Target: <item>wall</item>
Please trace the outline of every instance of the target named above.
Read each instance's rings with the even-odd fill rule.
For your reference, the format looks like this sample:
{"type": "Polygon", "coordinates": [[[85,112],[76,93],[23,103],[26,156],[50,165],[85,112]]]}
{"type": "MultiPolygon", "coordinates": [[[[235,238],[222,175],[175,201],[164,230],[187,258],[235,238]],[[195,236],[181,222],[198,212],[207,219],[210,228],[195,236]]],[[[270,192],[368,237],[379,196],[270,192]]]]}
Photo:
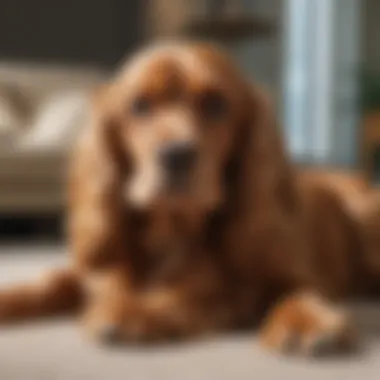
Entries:
{"type": "Polygon", "coordinates": [[[27,0],[1,0],[0,15],[0,59],[24,61],[45,61],[108,65],[114,65],[127,52],[134,48],[141,38],[142,17],[141,16],[142,9],[140,0],[83,0],[77,1],[27,0]]]}

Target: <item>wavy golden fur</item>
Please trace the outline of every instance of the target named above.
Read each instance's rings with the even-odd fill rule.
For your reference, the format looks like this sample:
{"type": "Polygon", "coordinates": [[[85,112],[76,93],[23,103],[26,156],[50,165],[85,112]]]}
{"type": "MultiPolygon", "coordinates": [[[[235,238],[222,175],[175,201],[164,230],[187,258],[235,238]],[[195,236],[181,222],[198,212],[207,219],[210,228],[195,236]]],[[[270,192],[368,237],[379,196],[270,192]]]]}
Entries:
{"type": "Polygon", "coordinates": [[[379,225],[373,206],[377,198],[359,177],[338,173],[299,171],[289,162],[270,102],[258,86],[249,84],[222,52],[210,45],[185,43],[153,47],[138,54],[107,84],[94,96],[91,119],[75,151],[70,178],[69,235],[72,266],[36,285],[1,291],[0,296],[0,319],[6,321],[69,310],[81,305],[86,330],[93,336],[110,341],[147,341],[196,336],[218,330],[244,327],[259,323],[261,342],[276,350],[288,349],[291,340],[296,351],[312,353],[323,344],[335,348],[347,342],[352,329],[346,314],[335,305],[336,300],[350,295],[374,293],[378,290],[380,275],[379,244],[376,232],[379,225]],[[183,191],[170,191],[167,177],[157,157],[162,146],[184,140],[196,148],[197,160],[183,191]]]}

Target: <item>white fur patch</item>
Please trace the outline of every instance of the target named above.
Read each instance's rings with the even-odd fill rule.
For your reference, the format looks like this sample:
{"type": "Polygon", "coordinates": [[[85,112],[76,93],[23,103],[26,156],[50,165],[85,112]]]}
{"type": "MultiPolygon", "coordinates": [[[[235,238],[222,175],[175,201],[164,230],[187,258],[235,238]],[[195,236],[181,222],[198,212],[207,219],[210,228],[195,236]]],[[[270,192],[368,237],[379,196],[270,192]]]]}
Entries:
{"type": "Polygon", "coordinates": [[[139,208],[143,207],[150,203],[157,195],[159,188],[162,183],[162,176],[159,169],[151,165],[147,165],[138,170],[138,175],[133,176],[130,182],[125,187],[124,193],[127,201],[132,203],[135,206],[139,208]]]}

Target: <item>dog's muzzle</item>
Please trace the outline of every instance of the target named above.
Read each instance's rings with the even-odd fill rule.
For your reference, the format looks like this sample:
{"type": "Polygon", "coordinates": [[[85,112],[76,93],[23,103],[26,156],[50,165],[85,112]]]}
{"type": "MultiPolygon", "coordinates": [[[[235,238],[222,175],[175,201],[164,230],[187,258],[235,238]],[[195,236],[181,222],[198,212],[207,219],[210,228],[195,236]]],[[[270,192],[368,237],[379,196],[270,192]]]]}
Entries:
{"type": "Polygon", "coordinates": [[[165,145],[159,152],[159,159],[168,181],[168,187],[173,188],[182,188],[186,186],[197,159],[197,153],[194,145],[188,142],[178,142],[165,145]]]}

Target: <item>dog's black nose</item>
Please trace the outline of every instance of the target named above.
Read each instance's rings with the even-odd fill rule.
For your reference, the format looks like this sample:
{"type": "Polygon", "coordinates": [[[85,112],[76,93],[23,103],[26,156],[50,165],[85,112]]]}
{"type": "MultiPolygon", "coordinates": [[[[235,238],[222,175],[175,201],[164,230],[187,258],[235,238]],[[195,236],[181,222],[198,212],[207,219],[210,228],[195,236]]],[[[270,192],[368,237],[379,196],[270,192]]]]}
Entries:
{"type": "Polygon", "coordinates": [[[179,175],[184,173],[190,170],[193,166],[195,162],[196,158],[196,150],[193,144],[189,143],[171,143],[163,148],[160,152],[160,159],[165,169],[172,174],[179,175]]]}

